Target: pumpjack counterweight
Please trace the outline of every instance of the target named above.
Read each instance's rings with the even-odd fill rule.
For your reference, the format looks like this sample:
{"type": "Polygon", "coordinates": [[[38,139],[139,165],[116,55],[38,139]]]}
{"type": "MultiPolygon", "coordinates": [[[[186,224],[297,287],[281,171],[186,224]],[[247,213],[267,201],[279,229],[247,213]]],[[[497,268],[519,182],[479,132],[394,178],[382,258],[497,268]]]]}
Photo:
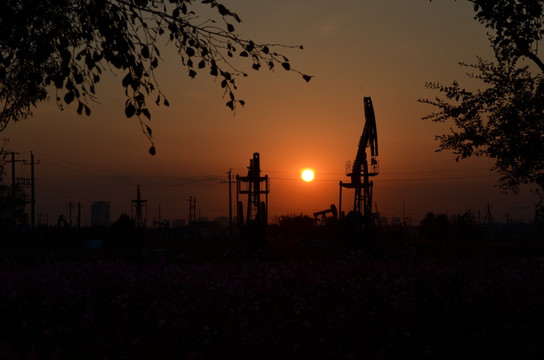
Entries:
{"type": "Polygon", "coordinates": [[[348,215],[348,220],[351,225],[353,243],[355,247],[360,248],[364,245],[371,246],[373,234],[372,229],[373,224],[372,203],[373,182],[369,178],[377,175],[379,171],[377,158],[378,154],[378,144],[376,122],[372,102],[370,97],[364,97],[363,101],[364,105],[365,123],[359,143],[355,160],[351,163],[346,175],[350,178],[350,183],[345,183],[340,180],[340,194],[339,211],[341,215],[342,187],[355,189],[353,210],[348,215]],[[367,149],[370,153],[370,165],[369,162],[367,149]]]}

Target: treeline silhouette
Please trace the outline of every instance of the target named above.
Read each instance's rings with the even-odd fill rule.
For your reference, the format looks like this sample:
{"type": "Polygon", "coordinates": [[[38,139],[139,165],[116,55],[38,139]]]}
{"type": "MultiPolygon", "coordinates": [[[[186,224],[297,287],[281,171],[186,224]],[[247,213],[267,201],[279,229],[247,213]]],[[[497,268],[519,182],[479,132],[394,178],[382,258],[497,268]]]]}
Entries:
{"type": "MultiPolygon", "coordinates": [[[[177,261],[180,256],[198,261],[221,261],[247,258],[241,241],[238,237],[236,227],[231,230],[228,225],[212,221],[195,221],[179,227],[167,226],[163,223],[147,228],[137,227],[128,214],[123,214],[109,226],[99,226],[75,228],[60,223],[56,226],[37,226],[34,232],[28,231],[12,232],[9,223],[2,224],[3,240],[0,247],[5,255],[28,260],[49,257],[61,258],[65,260],[115,258],[151,263],[166,260],[177,261]]],[[[364,250],[376,255],[398,254],[410,247],[429,254],[463,254],[468,255],[480,252],[520,254],[525,253],[530,254],[544,245],[542,241],[542,224],[479,224],[469,212],[458,216],[451,221],[446,215],[429,212],[417,226],[399,225],[376,225],[374,233],[374,248],[364,250]]],[[[277,217],[268,225],[266,244],[263,252],[264,260],[305,259],[343,256],[353,251],[349,226],[344,222],[331,217],[320,221],[304,214],[289,214],[277,217]]]]}

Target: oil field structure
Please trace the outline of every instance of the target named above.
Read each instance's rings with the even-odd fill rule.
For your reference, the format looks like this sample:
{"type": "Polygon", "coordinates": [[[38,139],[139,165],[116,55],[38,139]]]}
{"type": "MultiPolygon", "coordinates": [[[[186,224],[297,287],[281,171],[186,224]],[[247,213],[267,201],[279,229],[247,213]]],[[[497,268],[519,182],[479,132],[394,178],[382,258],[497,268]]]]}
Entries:
{"type": "MultiPolygon", "coordinates": [[[[365,121],[362,134],[360,138],[355,160],[346,163],[346,175],[350,178],[349,182],[339,181],[339,201],[338,208],[333,204],[327,209],[313,213],[316,222],[320,219],[324,219],[327,214],[332,214],[334,220],[339,220],[348,231],[352,248],[357,250],[364,249],[371,249],[373,245],[374,231],[378,217],[377,210],[374,214],[372,210],[373,198],[373,182],[371,178],[379,174],[377,126],[371,97],[364,97],[363,101],[365,121]],[[342,188],[354,189],[353,209],[345,216],[342,210],[342,188]]],[[[236,195],[238,227],[238,233],[244,249],[251,253],[263,252],[265,246],[268,221],[268,196],[270,192],[270,180],[268,175],[261,176],[260,155],[256,152],[250,160],[247,176],[236,176],[236,195]],[[246,207],[241,199],[242,196],[247,196],[246,207]]]]}
{"type": "Polygon", "coordinates": [[[378,214],[373,214],[372,210],[373,190],[373,182],[369,179],[379,174],[378,151],[378,143],[376,121],[372,102],[370,97],[364,97],[363,101],[364,105],[365,123],[361,137],[359,142],[355,160],[346,164],[346,175],[350,177],[350,182],[339,182],[339,211],[342,215],[342,188],[347,188],[354,189],[354,198],[353,209],[348,214],[345,220],[348,225],[353,247],[357,249],[366,248],[371,248],[373,244],[375,221],[378,214]],[[367,152],[367,148],[370,152],[370,163],[367,152]]]}
{"type": "Polygon", "coordinates": [[[236,176],[237,199],[236,197],[237,208],[238,230],[244,251],[254,254],[264,251],[268,221],[268,195],[270,191],[270,180],[268,175],[261,176],[260,161],[260,155],[256,152],[250,160],[247,176],[236,176]],[[243,201],[239,200],[242,195],[247,195],[247,200],[244,216],[244,208],[243,201]]]}
{"type": "Polygon", "coordinates": [[[377,129],[373,105],[370,97],[364,97],[363,102],[364,108],[365,122],[362,134],[360,138],[356,155],[355,160],[346,162],[346,175],[350,178],[349,182],[339,181],[339,199],[338,210],[333,203],[329,209],[318,211],[313,214],[317,222],[320,218],[324,221],[325,215],[331,213],[334,219],[339,219],[347,228],[351,243],[351,247],[357,250],[364,249],[369,249],[373,247],[374,231],[378,217],[377,212],[373,213],[372,209],[373,193],[373,183],[370,179],[379,174],[377,129]],[[353,208],[345,217],[342,208],[342,188],[354,189],[354,195],[353,208]]]}

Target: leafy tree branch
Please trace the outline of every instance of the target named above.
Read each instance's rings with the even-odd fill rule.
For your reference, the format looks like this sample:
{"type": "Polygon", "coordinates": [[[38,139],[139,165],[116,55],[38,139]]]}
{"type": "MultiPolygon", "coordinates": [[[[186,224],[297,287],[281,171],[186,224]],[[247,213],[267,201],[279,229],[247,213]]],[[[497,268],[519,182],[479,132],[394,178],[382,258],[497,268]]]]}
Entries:
{"type": "MultiPolygon", "coordinates": [[[[227,100],[226,105],[232,112],[245,101],[236,97],[237,79],[248,74],[237,67],[235,57],[247,61],[244,66],[258,71],[264,63],[270,71],[278,66],[301,75],[307,82],[312,78],[293,68],[290,61],[276,49],[299,47],[276,44],[261,44],[237,34],[234,24],[242,22],[239,16],[216,0],[44,0],[8,0],[0,4],[0,132],[10,123],[30,116],[32,107],[46,98],[53,90],[59,109],[75,103],[77,114],[91,115],[90,103],[97,100],[95,85],[99,83],[104,71],[121,71],[123,75],[121,83],[125,90],[126,99],[124,109],[127,118],[137,118],[145,134],[152,143],[151,114],[148,104],[150,99],[157,105],[169,106],[169,101],[161,90],[155,74],[161,60],[160,49],[163,43],[175,46],[188,77],[193,78],[202,73],[217,78],[227,100]],[[202,19],[199,14],[207,11],[212,14],[210,18],[202,19]]],[[[152,146],[149,151],[154,154],[156,149],[152,146]]]]}
{"type": "Polygon", "coordinates": [[[481,81],[481,89],[471,90],[461,87],[456,80],[449,86],[431,82],[426,83],[426,87],[442,94],[432,99],[419,99],[420,102],[432,105],[436,110],[422,119],[451,125],[449,133],[437,136],[439,143],[438,151],[448,150],[457,155],[457,160],[473,156],[484,156],[495,160],[493,170],[501,174],[500,184],[503,189],[517,192],[522,184],[536,185],[537,193],[543,194],[544,188],[544,68],[542,60],[538,55],[538,46],[544,32],[544,0],[468,0],[474,5],[475,19],[491,30],[488,34],[495,57],[492,61],[478,58],[475,64],[460,64],[468,70],[469,77],[481,81]]]}

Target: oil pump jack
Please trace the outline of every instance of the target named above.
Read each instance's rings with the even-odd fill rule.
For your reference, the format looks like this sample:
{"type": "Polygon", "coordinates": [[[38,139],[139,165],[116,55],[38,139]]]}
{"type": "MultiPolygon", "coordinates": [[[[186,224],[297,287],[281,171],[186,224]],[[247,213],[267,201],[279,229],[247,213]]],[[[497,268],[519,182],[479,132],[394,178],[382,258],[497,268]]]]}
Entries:
{"type": "Polygon", "coordinates": [[[325,221],[325,217],[328,213],[332,214],[332,218],[336,221],[338,218],[338,214],[336,206],[332,203],[330,207],[331,208],[320,211],[318,211],[313,213],[314,219],[316,220],[316,224],[321,220],[322,223],[326,222],[325,221]]]}
{"type": "Polygon", "coordinates": [[[263,250],[266,237],[266,229],[268,222],[268,205],[269,183],[268,175],[261,176],[260,161],[259,153],[254,153],[249,165],[247,176],[243,177],[238,175],[236,176],[237,188],[237,213],[239,233],[244,247],[250,252],[257,252],[263,250]],[[239,196],[247,193],[247,201],[246,216],[244,216],[244,211],[243,202],[239,200],[239,196]],[[264,202],[262,198],[264,194],[264,202]]]}
{"type": "Polygon", "coordinates": [[[372,102],[370,97],[364,97],[363,101],[364,105],[365,123],[361,138],[360,139],[355,160],[347,166],[347,176],[349,176],[351,181],[347,183],[340,181],[340,194],[339,211],[341,215],[342,187],[351,188],[355,190],[353,210],[348,215],[353,245],[357,248],[361,248],[363,245],[368,246],[372,245],[373,230],[372,197],[373,183],[369,178],[378,175],[378,147],[376,123],[372,102]],[[370,151],[370,165],[367,154],[368,147],[370,151]]]}

